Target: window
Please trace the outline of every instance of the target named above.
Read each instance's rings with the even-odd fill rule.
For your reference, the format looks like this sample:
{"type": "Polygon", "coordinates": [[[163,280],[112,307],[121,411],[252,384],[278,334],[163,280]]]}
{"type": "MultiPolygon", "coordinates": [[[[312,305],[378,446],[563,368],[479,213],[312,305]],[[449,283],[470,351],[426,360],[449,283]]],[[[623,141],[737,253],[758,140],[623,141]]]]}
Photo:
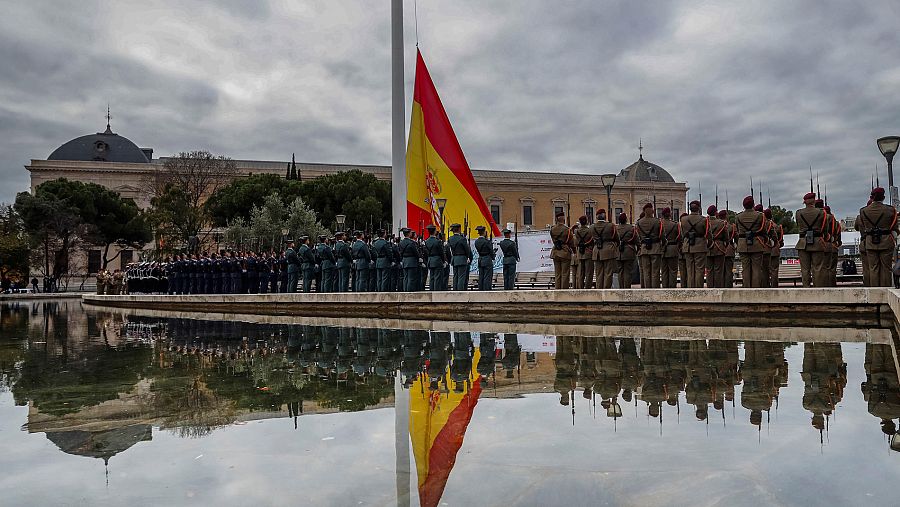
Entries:
{"type": "Polygon", "coordinates": [[[672,213],[673,218],[676,218],[680,216],[680,212],[679,208],[673,208],[672,213]]]}
{"type": "Polygon", "coordinates": [[[100,269],[101,265],[101,252],[98,250],[89,250],[88,253],[88,270],[89,274],[93,274],[97,273],[100,269]]]}
{"type": "Polygon", "coordinates": [[[491,204],[490,207],[490,212],[492,216],[494,221],[496,224],[500,224],[500,205],[498,204],[491,204]]]}
{"type": "Polygon", "coordinates": [[[561,213],[564,213],[564,208],[561,206],[555,206],[554,209],[554,219],[555,221],[555,217],[561,213]]]}
{"type": "Polygon", "coordinates": [[[533,205],[523,205],[523,226],[533,226],[533,205]]]}
{"type": "Polygon", "coordinates": [[[615,213],[616,217],[622,213],[624,208],[618,207],[615,208],[615,213]]]}
{"type": "Polygon", "coordinates": [[[585,216],[588,218],[589,222],[593,220],[594,214],[594,207],[591,205],[589,205],[585,207],[585,216]]]}
{"type": "Polygon", "coordinates": [[[133,250],[125,250],[121,252],[120,258],[121,262],[120,267],[124,270],[133,260],[133,250]]]}

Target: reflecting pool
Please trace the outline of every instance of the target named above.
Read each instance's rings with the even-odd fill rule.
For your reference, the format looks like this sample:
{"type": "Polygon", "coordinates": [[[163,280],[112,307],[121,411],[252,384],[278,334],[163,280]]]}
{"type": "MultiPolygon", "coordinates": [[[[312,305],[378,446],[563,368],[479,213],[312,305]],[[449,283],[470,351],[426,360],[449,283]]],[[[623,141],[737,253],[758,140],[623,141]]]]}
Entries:
{"type": "Polygon", "coordinates": [[[688,330],[618,328],[614,335],[590,336],[479,331],[474,329],[380,328],[377,320],[342,328],[334,321],[249,320],[244,317],[101,311],[63,300],[0,305],[0,503],[4,505],[581,505],[898,505],[900,471],[900,381],[895,337],[890,330],[742,330],[740,339],[688,330]]]}

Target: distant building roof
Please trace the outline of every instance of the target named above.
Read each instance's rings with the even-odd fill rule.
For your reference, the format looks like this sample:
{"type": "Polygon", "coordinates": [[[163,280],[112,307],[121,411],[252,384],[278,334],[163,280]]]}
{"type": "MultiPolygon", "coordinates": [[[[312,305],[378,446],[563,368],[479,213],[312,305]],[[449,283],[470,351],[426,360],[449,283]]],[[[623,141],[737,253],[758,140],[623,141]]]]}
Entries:
{"type": "Polygon", "coordinates": [[[127,138],[112,132],[108,124],[105,132],[82,136],[71,140],[62,145],[51,153],[47,160],[119,162],[124,163],[150,163],[148,155],[152,156],[152,150],[143,150],[127,138]]]}
{"type": "Polygon", "coordinates": [[[641,155],[638,160],[624,169],[621,170],[618,177],[627,182],[650,182],[675,183],[674,179],[666,170],[659,166],[644,160],[641,155]]]}

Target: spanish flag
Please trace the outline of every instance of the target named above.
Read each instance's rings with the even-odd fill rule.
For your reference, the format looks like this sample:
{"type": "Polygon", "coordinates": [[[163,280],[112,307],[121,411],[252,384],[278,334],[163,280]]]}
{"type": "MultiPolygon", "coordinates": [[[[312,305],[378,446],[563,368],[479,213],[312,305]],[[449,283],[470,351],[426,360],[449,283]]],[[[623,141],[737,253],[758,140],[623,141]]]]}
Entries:
{"type": "Polygon", "coordinates": [[[421,232],[429,223],[441,227],[437,198],[447,198],[443,216],[447,224],[457,222],[462,224],[467,220],[470,228],[482,225],[491,229],[498,237],[500,232],[491,215],[484,198],[479,191],[420,52],[417,55],[414,95],[406,161],[407,183],[407,227],[421,232]]]}
{"type": "Polygon", "coordinates": [[[449,393],[431,389],[428,375],[421,374],[409,389],[410,401],[410,433],[416,464],[420,507],[433,507],[438,505],[451,471],[455,464],[457,452],[461,448],[467,427],[471,419],[481,391],[481,376],[476,369],[480,356],[479,349],[475,348],[469,382],[457,383],[450,378],[449,366],[443,373],[443,384],[448,387],[449,393]]]}

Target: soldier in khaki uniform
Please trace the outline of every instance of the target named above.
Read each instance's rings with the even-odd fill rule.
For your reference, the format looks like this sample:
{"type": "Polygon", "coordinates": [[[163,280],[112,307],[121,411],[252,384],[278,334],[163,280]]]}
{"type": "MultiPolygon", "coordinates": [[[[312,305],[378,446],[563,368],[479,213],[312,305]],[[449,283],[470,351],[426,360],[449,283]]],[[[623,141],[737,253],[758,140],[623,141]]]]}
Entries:
{"type": "Polygon", "coordinates": [[[724,287],[725,283],[724,262],[725,264],[726,241],[729,235],[729,228],[728,223],[718,218],[717,209],[715,205],[710,205],[707,210],[709,232],[707,244],[707,266],[708,270],[707,281],[707,286],[713,288],[720,288],[724,287]]]}
{"type": "Polygon", "coordinates": [[[897,212],[894,206],[884,205],[885,192],[883,188],[879,187],[872,190],[871,198],[873,202],[860,210],[862,229],[866,238],[866,251],[870,286],[876,286],[889,287],[893,286],[891,269],[896,243],[894,233],[898,233],[897,212]]]}
{"type": "Polygon", "coordinates": [[[690,214],[682,218],[680,222],[683,242],[681,251],[685,259],[685,271],[682,276],[682,286],[690,288],[703,288],[707,254],[708,220],[701,213],[701,203],[695,200],[690,203],[690,214]]]}
{"type": "Polygon", "coordinates": [[[664,251],[661,262],[661,286],[664,288],[675,288],[677,283],[678,271],[678,262],[680,254],[681,232],[679,224],[673,221],[671,215],[671,209],[667,207],[661,211],[662,221],[662,239],[664,251]]]}
{"type": "Polygon", "coordinates": [[[815,208],[823,210],[825,217],[823,229],[823,238],[824,254],[823,265],[825,281],[825,287],[829,287],[833,286],[832,273],[829,273],[829,268],[831,264],[831,260],[835,253],[833,237],[834,231],[834,217],[830,215],[825,208],[823,199],[817,199],[815,202],[815,208]]]}
{"type": "Polygon", "coordinates": [[[743,201],[744,211],[736,215],[735,219],[737,246],[737,251],[740,255],[742,267],[742,279],[744,288],[758,288],[764,286],[764,279],[767,272],[762,269],[763,255],[767,250],[766,243],[762,241],[767,222],[763,213],[754,210],[753,196],[746,196],[743,201]]]}
{"type": "Polygon", "coordinates": [[[725,249],[723,268],[724,279],[724,283],[723,287],[728,288],[734,288],[734,260],[735,250],[734,239],[736,227],[728,221],[728,210],[719,210],[717,217],[724,222],[726,226],[725,249]]]}
{"type": "Polygon", "coordinates": [[[813,285],[817,287],[826,287],[828,282],[825,278],[824,259],[824,242],[823,233],[826,219],[824,211],[815,207],[815,194],[811,192],[804,195],[805,208],[798,210],[795,215],[799,229],[799,239],[796,246],[801,266],[801,275],[804,288],[813,285]]]}
{"type": "Polygon", "coordinates": [[[594,276],[593,247],[594,241],[592,233],[592,227],[588,226],[588,218],[582,215],[579,219],[579,225],[573,234],[575,250],[575,255],[578,259],[578,266],[576,272],[575,285],[575,289],[592,288],[594,276]]]}
{"type": "Polygon", "coordinates": [[[551,253],[551,258],[554,264],[555,284],[556,289],[569,289],[570,271],[573,247],[573,238],[570,230],[565,224],[565,213],[560,213],[555,216],[556,224],[550,229],[550,235],[553,246],[551,253]]]}
{"type": "MultiPolygon", "coordinates": [[[[764,248],[764,255],[762,256],[761,269],[761,284],[758,288],[769,288],[770,272],[770,251],[772,243],[770,238],[772,225],[770,220],[766,218],[764,229],[757,234],[756,234],[764,248]]],[[[754,211],[761,213],[765,216],[763,205],[758,203],[753,207],[754,211]]]]}
{"type": "Polygon", "coordinates": [[[781,249],[784,245],[783,238],[784,234],[782,225],[772,221],[772,210],[767,208],[763,213],[770,222],[770,241],[771,245],[769,263],[769,287],[776,288],[779,286],[779,279],[780,257],[781,249]]]}
{"type": "Polygon", "coordinates": [[[637,236],[633,226],[627,223],[627,214],[621,213],[618,217],[618,224],[616,228],[619,240],[618,253],[618,266],[619,282],[620,288],[631,288],[633,277],[633,273],[637,250],[637,236]]]}
{"type": "Polygon", "coordinates": [[[829,274],[831,278],[831,286],[836,287],[837,285],[837,270],[840,248],[842,245],[842,226],[840,221],[831,211],[830,207],[826,205],[824,208],[826,212],[831,217],[833,226],[832,229],[831,239],[833,247],[833,252],[829,269],[829,274]]]}
{"type": "MultiPolygon", "coordinates": [[[[855,222],[854,228],[860,235],[859,244],[858,248],[861,265],[864,286],[870,286],[869,281],[869,276],[868,261],[865,248],[866,238],[862,228],[861,216],[857,215],[855,222]]],[[[873,202],[869,199],[867,203],[867,206],[873,202]]]]}
{"type": "Polygon", "coordinates": [[[678,269],[680,281],[680,288],[687,288],[687,274],[685,253],[682,248],[683,243],[685,239],[681,225],[681,220],[689,215],[684,211],[678,218],[676,222],[679,227],[680,241],[678,251],[678,269]]]}
{"type": "Polygon", "coordinates": [[[639,256],[642,288],[660,288],[661,278],[661,262],[663,253],[662,234],[662,222],[655,215],[655,211],[652,204],[648,203],[643,207],[643,216],[635,223],[635,229],[640,247],[639,256]]]}
{"type": "Polygon", "coordinates": [[[618,267],[618,247],[619,239],[616,227],[613,223],[606,221],[606,211],[601,209],[596,213],[597,221],[591,229],[594,247],[592,258],[594,262],[596,275],[596,287],[602,289],[611,289],[613,284],[613,275],[618,267]]]}

